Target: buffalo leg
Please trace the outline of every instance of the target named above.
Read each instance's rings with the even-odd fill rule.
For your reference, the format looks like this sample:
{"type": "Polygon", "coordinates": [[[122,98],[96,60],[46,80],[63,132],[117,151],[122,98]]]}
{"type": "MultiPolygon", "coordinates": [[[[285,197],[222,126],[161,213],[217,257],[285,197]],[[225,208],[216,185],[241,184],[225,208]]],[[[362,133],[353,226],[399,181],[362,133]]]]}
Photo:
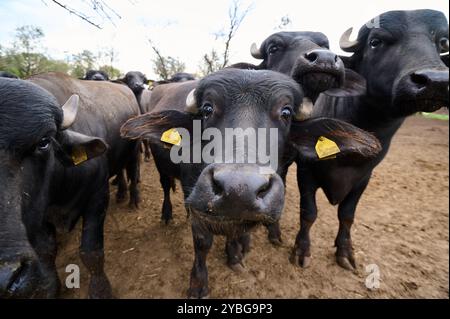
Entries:
{"type": "Polygon", "coordinates": [[[90,281],[88,294],[90,298],[94,299],[103,298],[112,298],[112,292],[110,283],[104,271],[104,252],[103,247],[104,235],[103,231],[106,212],[108,206],[109,194],[108,185],[101,191],[95,195],[88,204],[86,211],[83,217],[82,235],[80,249],[80,256],[83,263],[87,269],[90,275],[90,281]]]}
{"type": "Polygon", "coordinates": [[[113,181],[113,185],[117,183],[118,189],[116,196],[116,201],[117,203],[121,203],[125,201],[127,192],[128,189],[127,184],[125,177],[124,171],[122,170],[120,170],[116,176],[115,180],[113,181]]]}
{"type": "Polygon", "coordinates": [[[203,230],[198,228],[193,225],[192,230],[194,244],[195,256],[193,267],[191,272],[190,281],[190,287],[188,291],[188,298],[203,298],[209,295],[208,285],[208,273],[206,263],[207,256],[212,245],[213,241],[213,234],[208,231],[203,230]]]}
{"type": "Polygon", "coordinates": [[[127,174],[130,181],[129,191],[130,193],[130,197],[129,206],[135,208],[139,208],[140,197],[139,190],[138,186],[140,177],[140,162],[139,143],[137,143],[133,149],[132,156],[129,160],[127,166],[127,174]]]}
{"type": "Polygon", "coordinates": [[[170,190],[172,186],[172,178],[168,175],[164,174],[160,174],[160,182],[162,186],[164,194],[164,198],[162,208],[161,218],[165,223],[167,225],[173,217],[172,216],[172,206],[170,196],[170,190]]]}
{"type": "Polygon", "coordinates": [[[278,246],[282,245],[281,231],[279,223],[279,221],[277,221],[277,222],[264,225],[268,231],[268,238],[270,242],[271,243],[276,246],[278,246]]]}
{"type": "Polygon", "coordinates": [[[227,237],[226,244],[227,265],[235,272],[242,272],[244,267],[243,260],[245,256],[250,250],[250,241],[251,237],[249,233],[245,233],[236,238],[231,238],[227,237]]]}
{"type": "Polygon", "coordinates": [[[336,254],[336,260],[338,264],[345,269],[352,270],[356,268],[351,238],[351,228],[354,220],[355,210],[360,198],[367,186],[370,178],[369,176],[349,193],[345,199],[340,204],[338,208],[339,230],[335,240],[336,254]]]}
{"type": "Polygon", "coordinates": [[[311,257],[310,246],[311,245],[310,238],[310,230],[317,217],[316,193],[317,189],[314,185],[313,179],[306,176],[301,176],[300,169],[297,178],[300,191],[300,230],[297,235],[291,258],[291,262],[305,268],[309,266],[311,257]]]}
{"type": "Polygon", "coordinates": [[[149,146],[148,140],[143,140],[142,143],[144,150],[144,158],[145,162],[150,162],[151,156],[151,154],[149,146]]]}

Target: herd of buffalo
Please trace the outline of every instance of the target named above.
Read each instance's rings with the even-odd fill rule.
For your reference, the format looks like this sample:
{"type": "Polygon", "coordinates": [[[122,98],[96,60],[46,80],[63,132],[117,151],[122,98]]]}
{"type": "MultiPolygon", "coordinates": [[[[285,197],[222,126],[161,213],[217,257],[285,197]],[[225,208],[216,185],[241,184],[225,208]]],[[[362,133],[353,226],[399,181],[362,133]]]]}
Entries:
{"type": "Polygon", "coordinates": [[[431,10],[387,11],[376,18],[377,23],[361,26],[356,40],[350,40],[351,29],[343,32],[339,46],[351,56],[340,56],[330,51],[327,37],[319,32],[278,32],[268,37],[260,46],[252,44],[251,53],[261,64],[238,63],[198,80],[185,73],[175,75],[172,79],[155,83],[151,91],[146,85],[148,81],[142,72],[128,72],[124,78],[112,81],[105,72],[91,70],[83,80],[52,72],[19,79],[5,72],[0,73],[0,298],[53,298],[58,296],[61,284],[55,267],[57,230],[71,231],[80,219],[82,231],[79,253],[90,278],[88,294],[90,298],[112,298],[112,289],[104,269],[104,222],[110,198],[110,187],[117,187],[116,201],[128,199],[131,207],[138,207],[141,157],[155,162],[164,194],[160,218],[167,223],[172,219],[171,190],[179,179],[184,196],[186,211],[190,215],[195,254],[188,292],[188,297],[201,298],[209,294],[206,260],[215,235],[226,235],[227,265],[238,272],[250,247],[250,231],[259,224],[267,228],[269,241],[275,245],[281,242],[280,220],[284,204],[286,175],[291,164],[296,163],[300,202],[300,227],[289,260],[303,268],[311,264],[310,230],[317,217],[316,192],[320,187],[331,204],[338,205],[339,229],[335,240],[337,265],[349,269],[356,268],[351,237],[351,230],[358,202],[368,184],[373,170],[382,160],[388,151],[392,138],[407,116],[420,112],[432,112],[449,105],[448,22],[443,12],[431,10]],[[279,163],[272,171],[262,173],[258,163],[174,163],[170,157],[171,145],[160,140],[163,134],[174,127],[192,131],[194,119],[201,121],[201,129],[214,128],[222,132],[227,128],[277,128],[279,163]],[[323,137],[334,142],[340,151],[333,156],[319,160],[316,142],[323,137]]]}

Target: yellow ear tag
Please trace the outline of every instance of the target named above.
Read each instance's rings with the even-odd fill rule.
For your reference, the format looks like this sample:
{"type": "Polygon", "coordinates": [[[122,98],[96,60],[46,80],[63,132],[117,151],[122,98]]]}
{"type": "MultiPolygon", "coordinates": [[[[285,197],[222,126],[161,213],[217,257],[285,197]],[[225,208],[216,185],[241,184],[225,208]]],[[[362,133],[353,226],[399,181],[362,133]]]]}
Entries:
{"type": "Polygon", "coordinates": [[[72,152],[71,156],[74,164],[76,166],[88,160],[88,157],[84,147],[82,146],[77,146],[72,149],[72,152]]]}
{"type": "Polygon", "coordinates": [[[162,133],[161,140],[161,141],[174,145],[180,146],[181,144],[181,136],[178,131],[174,128],[172,128],[162,133]]]}
{"type": "Polygon", "coordinates": [[[319,159],[324,159],[333,158],[337,157],[332,155],[339,154],[340,150],[339,148],[335,142],[325,137],[321,136],[320,136],[316,144],[315,149],[319,159]]]}

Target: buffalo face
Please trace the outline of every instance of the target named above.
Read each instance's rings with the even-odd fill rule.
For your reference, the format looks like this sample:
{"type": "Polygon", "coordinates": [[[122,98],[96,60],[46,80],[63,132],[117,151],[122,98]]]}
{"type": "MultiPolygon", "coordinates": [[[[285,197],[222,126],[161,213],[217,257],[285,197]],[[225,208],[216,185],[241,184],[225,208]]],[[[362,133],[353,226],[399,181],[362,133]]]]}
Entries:
{"type": "Polygon", "coordinates": [[[103,81],[109,81],[109,77],[107,73],[103,71],[99,70],[88,70],[86,73],[85,77],[83,78],[84,80],[103,81]]]}
{"type": "Polygon", "coordinates": [[[136,95],[146,88],[146,84],[148,83],[146,76],[142,73],[138,71],[129,71],[121,81],[125,83],[136,95]]]}
{"type": "Polygon", "coordinates": [[[61,110],[55,99],[46,91],[26,81],[7,79],[0,79],[0,182],[2,186],[0,190],[0,298],[32,298],[55,297],[59,284],[54,263],[56,251],[53,226],[48,222],[47,209],[52,200],[51,196],[53,184],[59,168],[65,166],[73,166],[73,151],[81,146],[88,158],[104,153],[106,146],[101,140],[66,130],[75,119],[78,103],[78,96],[72,96],[61,110]]]}
{"type": "Polygon", "coordinates": [[[367,84],[367,92],[369,96],[377,97],[381,101],[380,105],[390,105],[390,109],[386,111],[395,116],[405,116],[420,111],[432,112],[444,106],[448,107],[449,100],[448,91],[449,72],[447,67],[442,60],[441,54],[448,52],[448,23],[444,15],[440,12],[429,10],[417,10],[413,11],[393,11],[382,14],[373,21],[379,21],[379,25],[365,26],[361,28],[356,41],[348,41],[350,30],[345,33],[341,39],[341,47],[348,52],[354,52],[353,56],[348,60],[349,66],[365,77],[367,84]]]}
{"type": "Polygon", "coordinates": [[[265,60],[259,67],[280,72],[289,75],[303,87],[305,92],[305,96],[315,100],[320,93],[331,88],[337,88],[343,85],[345,76],[345,71],[343,62],[337,55],[329,50],[329,45],[327,37],[323,34],[318,32],[279,32],[272,35],[264,41],[259,49],[253,44],[251,51],[253,57],[265,60]]]}

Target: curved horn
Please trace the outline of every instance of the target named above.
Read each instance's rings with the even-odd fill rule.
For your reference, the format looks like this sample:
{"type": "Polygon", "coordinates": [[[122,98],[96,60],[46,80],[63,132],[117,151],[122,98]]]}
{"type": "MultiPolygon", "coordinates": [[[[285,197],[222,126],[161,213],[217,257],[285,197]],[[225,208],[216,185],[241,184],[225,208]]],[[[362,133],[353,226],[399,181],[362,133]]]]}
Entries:
{"type": "Polygon", "coordinates": [[[74,122],[76,118],[77,113],[79,104],[79,96],[75,94],[70,97],[62,107],[63,115],[63,121],[61,125],[61,129],[64,130],[70,127],[74,122]]]}
{"type": "Polygon", "coordinates": [[[194,114],[198,113],[198,109],[196,100],[195,95],[195,89],[194,89],[190,91],[186,99],[186,104],[185,111],[189,113],[194,113],[194,114]]]}
{"type": "Polygon", "coordinates": [[[298,113],[295,116],[295,121],[303,121],[311,117],[311,115],[314,106],[312,101],[309,98],[305,97],[304,96],[302,103],[299,107],[298,109],[298,113]]]}
{"type": "Polygon", "coordinates": [[[263,59],[263,57],[261,52],[259,48],[257,47],[256,43],[253,43],[251,46],[250,51],[252,56],[257,59],[263,59]]]}
{"type": "Polygon", "coordinates": [[[351,41],[349,40],[351,33],[352,35],[353,28],[350,28],[344,32],[340,38],[339,44],[341,49],[346,52],[354,52],[358,44],[358,41],[351,41]]]}

